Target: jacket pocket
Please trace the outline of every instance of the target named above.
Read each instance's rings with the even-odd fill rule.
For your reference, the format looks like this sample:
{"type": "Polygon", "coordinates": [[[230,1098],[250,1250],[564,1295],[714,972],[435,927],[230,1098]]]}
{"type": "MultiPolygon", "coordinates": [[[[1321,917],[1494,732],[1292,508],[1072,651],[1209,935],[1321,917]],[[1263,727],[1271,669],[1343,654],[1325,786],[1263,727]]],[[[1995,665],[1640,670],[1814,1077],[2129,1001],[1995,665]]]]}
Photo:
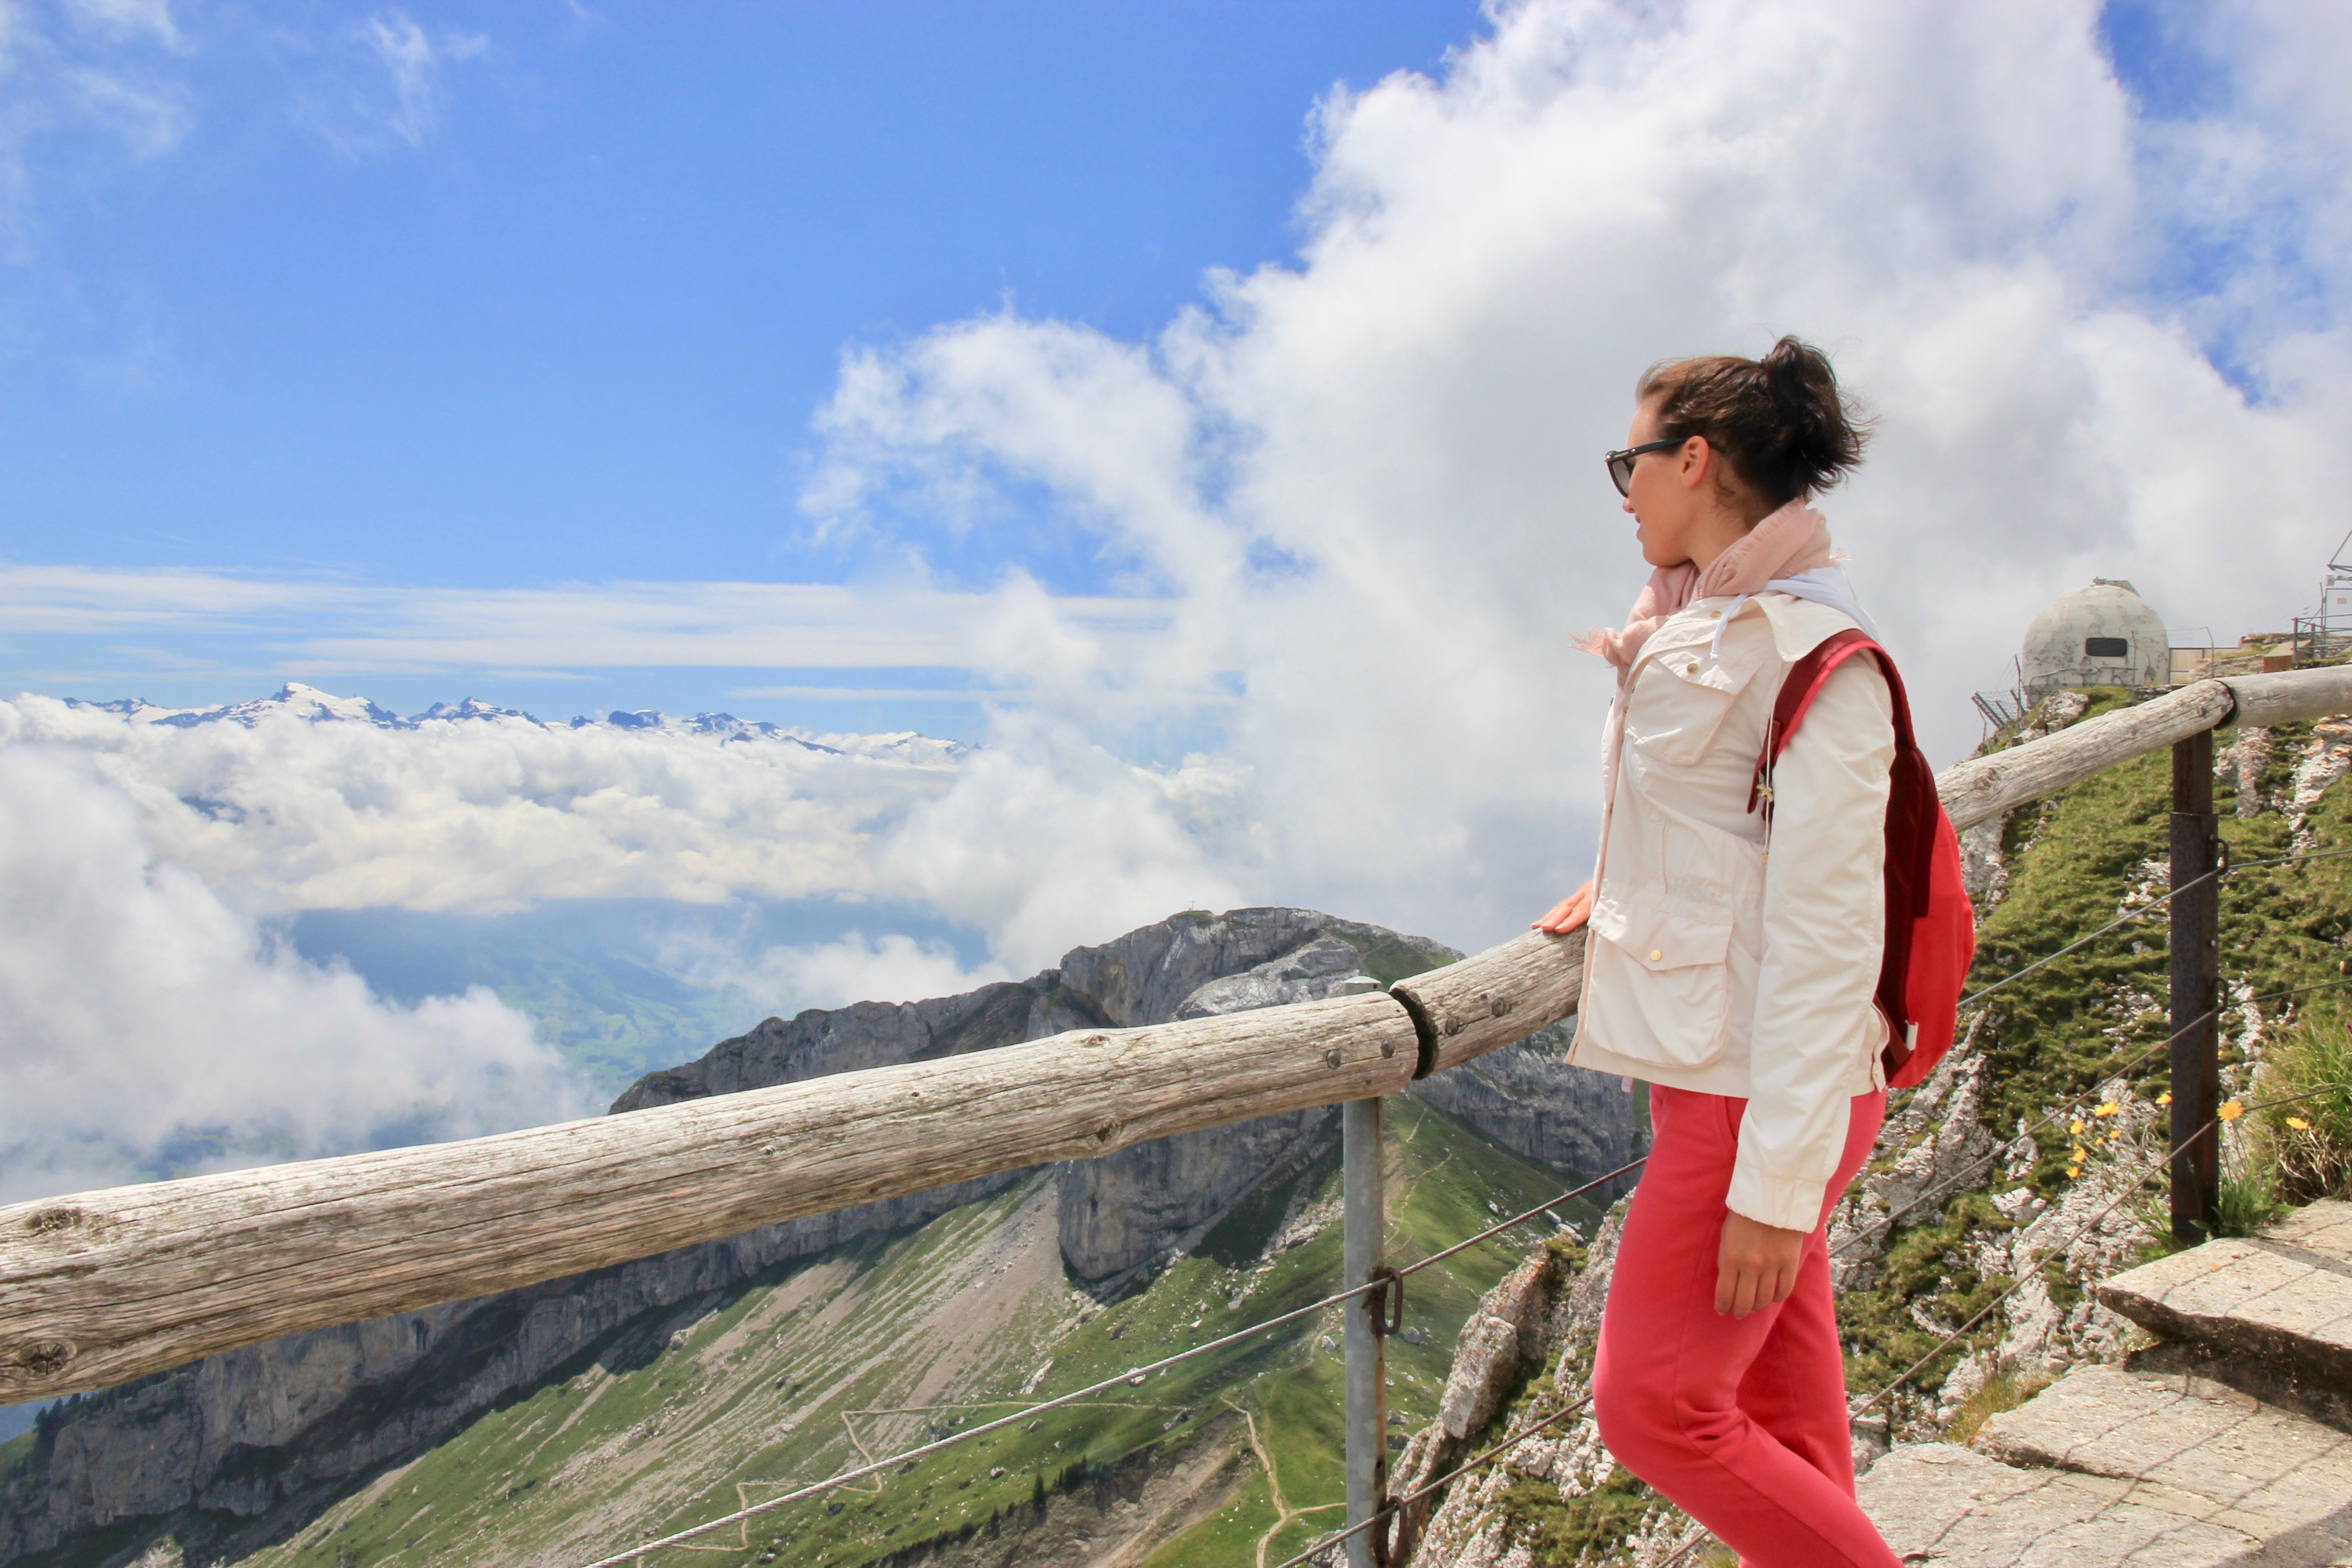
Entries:
{"type": "Polygon", "coordinates": [[[1702,648],[1675,648],[1663,651],[1644,662],[1629,695],[1624,722],[1627,740],[1648,759],[1675,767],[1698,763],[1764,660],[1757,649],[1710,660],[1702,648]]]}
{"type": "Polygon", "coordinates": [[[1622,1055],[1679,1068],[1704,1067],[1720,1057],[1728,1042],[1730,915],[1713,918],[1685,909],[1606,898],[1595,904],[1590,925],[1609,949],[1590,993],[1607,1048],[1622,1055]]]}

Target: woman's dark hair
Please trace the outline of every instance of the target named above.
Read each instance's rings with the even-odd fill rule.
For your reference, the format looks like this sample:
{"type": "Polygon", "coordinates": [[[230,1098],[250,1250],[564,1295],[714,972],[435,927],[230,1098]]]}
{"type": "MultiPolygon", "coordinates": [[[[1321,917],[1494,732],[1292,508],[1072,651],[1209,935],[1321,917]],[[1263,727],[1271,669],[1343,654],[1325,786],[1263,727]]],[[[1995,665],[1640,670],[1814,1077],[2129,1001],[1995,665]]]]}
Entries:
{"type": "Polygon", "coordinates": [[[1724,355],[1661,362],[1644,372],[1637,387],[1637,403],[1657,398],[1660,436],[1672,440],[1701,436],[1724,457],[1729,471],[1723,497],[1737,505],[1743,498],[1750,524],[1793,499],[1832,487],[1859,465],[1871,424],[1839,389],[1832,365],[1821,351],[1791,336],[1783,336],[1760,361],[1724,355]]]}

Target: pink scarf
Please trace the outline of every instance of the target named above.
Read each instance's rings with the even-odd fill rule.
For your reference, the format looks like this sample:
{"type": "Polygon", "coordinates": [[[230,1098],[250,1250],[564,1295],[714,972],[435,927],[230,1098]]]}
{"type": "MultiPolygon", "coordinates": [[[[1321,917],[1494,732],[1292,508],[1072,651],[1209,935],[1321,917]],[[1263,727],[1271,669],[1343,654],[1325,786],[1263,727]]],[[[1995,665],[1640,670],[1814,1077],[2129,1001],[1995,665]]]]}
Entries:
{"type": "Polygon", "coordinates": [[[1825,521],[1800,497],[1769,514],[1702,571],[1688,562],[1656,569],[1633,605],[1623,627],[1596,629],[1577,641],[1580,647],[1609,660],[1622,674],[1635,661],[1643,644],[1663,621],[1697,599],[1754,594],[1771,581],[1832,563],[1833,553],[1825,521]]]}

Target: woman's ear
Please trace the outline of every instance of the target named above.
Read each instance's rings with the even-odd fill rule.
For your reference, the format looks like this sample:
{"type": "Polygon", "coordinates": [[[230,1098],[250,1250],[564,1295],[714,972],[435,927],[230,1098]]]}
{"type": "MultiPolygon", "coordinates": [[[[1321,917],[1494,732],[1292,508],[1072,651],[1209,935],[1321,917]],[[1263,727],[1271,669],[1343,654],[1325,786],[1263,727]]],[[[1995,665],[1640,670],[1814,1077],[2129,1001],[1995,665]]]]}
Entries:
{"type": "Polygon", "coordinates": [[[1703,436],[1693,436],[1685,441],[1680,454],[1679,484],[1686,489],[1695,489],[1706,479],[1714,468],[1714,454],[1710,444],[1703,436]]]}

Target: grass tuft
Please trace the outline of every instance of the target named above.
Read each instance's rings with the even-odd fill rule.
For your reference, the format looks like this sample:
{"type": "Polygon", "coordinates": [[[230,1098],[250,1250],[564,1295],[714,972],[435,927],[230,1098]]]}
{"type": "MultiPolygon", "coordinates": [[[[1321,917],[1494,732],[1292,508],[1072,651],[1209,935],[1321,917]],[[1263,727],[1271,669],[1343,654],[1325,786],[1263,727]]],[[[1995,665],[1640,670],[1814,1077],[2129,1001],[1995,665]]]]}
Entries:
{"type": "Polygon", "coordinates": [[[2046,1375],[1996,1372],[1959,1407],[1945,1435],[1948,1441],[1963,1445],[1972,1442],[1987,1420],[1995,1415],[2019,1407],[2053,1380],[2046,1375]]]}
{"type": "Polygon", "coordinates": [[[2293,1031],[2273,1045],[2257,1078],[2256,1100],[2270,1100],[2303,1097],[2257,1111],[2250,1142],[2272,1171],[2278,1202],[2295,1205],[2352,1191],[2352,1021],[2346,1017],[2341,1002],[2312,1005],[2293,1031]]]}

